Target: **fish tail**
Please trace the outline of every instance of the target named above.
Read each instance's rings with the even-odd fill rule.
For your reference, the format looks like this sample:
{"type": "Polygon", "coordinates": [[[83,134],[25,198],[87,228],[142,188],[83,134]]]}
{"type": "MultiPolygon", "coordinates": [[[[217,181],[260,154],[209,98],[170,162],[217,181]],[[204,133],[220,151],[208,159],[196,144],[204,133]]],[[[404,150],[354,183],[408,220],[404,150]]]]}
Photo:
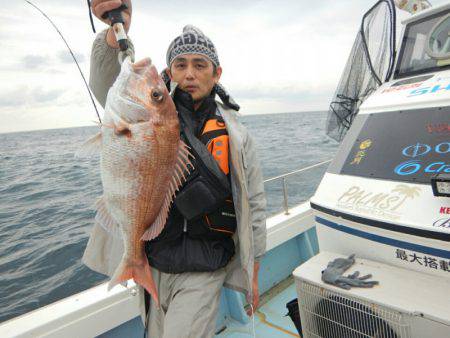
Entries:
{"type": "Polygon", "coordinates": [[[119,283],[132,279],[138,284],[145,288],[159,307],[159,300],[157,291],[150,267],[146,258],[144,257],[141,259],[123,259],[116,270],[108,285],[108,290],[109,290],[119,283]]]}

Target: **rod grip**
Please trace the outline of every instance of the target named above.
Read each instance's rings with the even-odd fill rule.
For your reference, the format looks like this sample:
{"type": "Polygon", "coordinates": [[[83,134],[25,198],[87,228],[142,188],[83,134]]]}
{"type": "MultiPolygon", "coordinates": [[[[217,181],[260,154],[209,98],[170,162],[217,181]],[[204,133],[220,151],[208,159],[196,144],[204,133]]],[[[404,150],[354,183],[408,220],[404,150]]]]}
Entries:
{"type": "Polygon", "coordinates": [[[123,17],[121,13],[123,10],[128,9],[127,5],[126,4],[122,4],[121,6],[117,8],[104,13],[102,16],[103,19],[108,19],[111,21],[111,25],[113,25],[117,23],[124,23],[124,21],[123,17]]]}

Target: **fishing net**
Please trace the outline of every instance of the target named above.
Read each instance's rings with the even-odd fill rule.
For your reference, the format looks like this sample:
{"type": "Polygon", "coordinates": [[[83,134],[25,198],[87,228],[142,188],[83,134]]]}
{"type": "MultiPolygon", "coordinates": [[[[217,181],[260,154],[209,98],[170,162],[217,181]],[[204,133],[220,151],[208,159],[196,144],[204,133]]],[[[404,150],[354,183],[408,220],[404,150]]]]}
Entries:
{"type": "Polygon", "coordinates": [[[380,0],[364,16],[342,76],[329,108],[326,130],[327,135],[339,142],[343,139],[358,112],[359,107],[363,101],[385,81],[389,78],[393,70],[395,54],[395,33],[396,17],[395,6],[392,0],[380,0]]]}

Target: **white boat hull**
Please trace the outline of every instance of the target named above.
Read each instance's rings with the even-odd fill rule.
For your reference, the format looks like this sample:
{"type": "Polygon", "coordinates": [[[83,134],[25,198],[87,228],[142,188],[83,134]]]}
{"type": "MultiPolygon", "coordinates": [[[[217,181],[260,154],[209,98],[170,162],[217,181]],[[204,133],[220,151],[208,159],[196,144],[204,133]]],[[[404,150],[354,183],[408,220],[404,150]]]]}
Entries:
{"type": "Polygon", "coordinates": [[[443,241],[404,234],[350,221],[345,219],[332,216],[323,212],[315,211],[315,221],[317,233],[319,241],[320,251],[338,252],[345,255],[355,254],[359,257],[432,275],[443,277],[450,279],[450,251],[449,244],[443,241]]]}

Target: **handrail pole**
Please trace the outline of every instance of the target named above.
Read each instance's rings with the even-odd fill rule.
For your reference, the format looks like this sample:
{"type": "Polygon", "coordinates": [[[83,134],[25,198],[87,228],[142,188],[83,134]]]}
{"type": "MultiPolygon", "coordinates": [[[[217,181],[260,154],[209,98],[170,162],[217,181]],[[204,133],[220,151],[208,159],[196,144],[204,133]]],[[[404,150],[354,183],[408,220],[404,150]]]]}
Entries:
{"type": "Polygon", "coordinates": [[[271,179],[264,180],[264,183],[270,182],[285,177],[300,173],[322,165],[333,161],[330,159],[307,167],[294,171],[281,175],[275,177],[269,178],[271,179]]]}
{"type": "Polygon", "coordinates": [[[264,183],[270,182],[275,180],[282,179],[283,187],[282,186],[283,192],[283,206],[285,213],[285,215],[289,215],[288,195],[287,192],[286,178],[295,174],[299,174],[300,173],[322,165],[330,162],[333,160],[328,160],[321,162],[298,170],[281,175],[265,180],[264,179],[264,183]]]}
{"type": "Polygon", "coordinates": [[[289,215],[288,203],[288,199],[287,190],[286,181],[285,177],[282,178],[283,184],[283,189],[284,201],[284,205],[285,215],[289,215]]]}

